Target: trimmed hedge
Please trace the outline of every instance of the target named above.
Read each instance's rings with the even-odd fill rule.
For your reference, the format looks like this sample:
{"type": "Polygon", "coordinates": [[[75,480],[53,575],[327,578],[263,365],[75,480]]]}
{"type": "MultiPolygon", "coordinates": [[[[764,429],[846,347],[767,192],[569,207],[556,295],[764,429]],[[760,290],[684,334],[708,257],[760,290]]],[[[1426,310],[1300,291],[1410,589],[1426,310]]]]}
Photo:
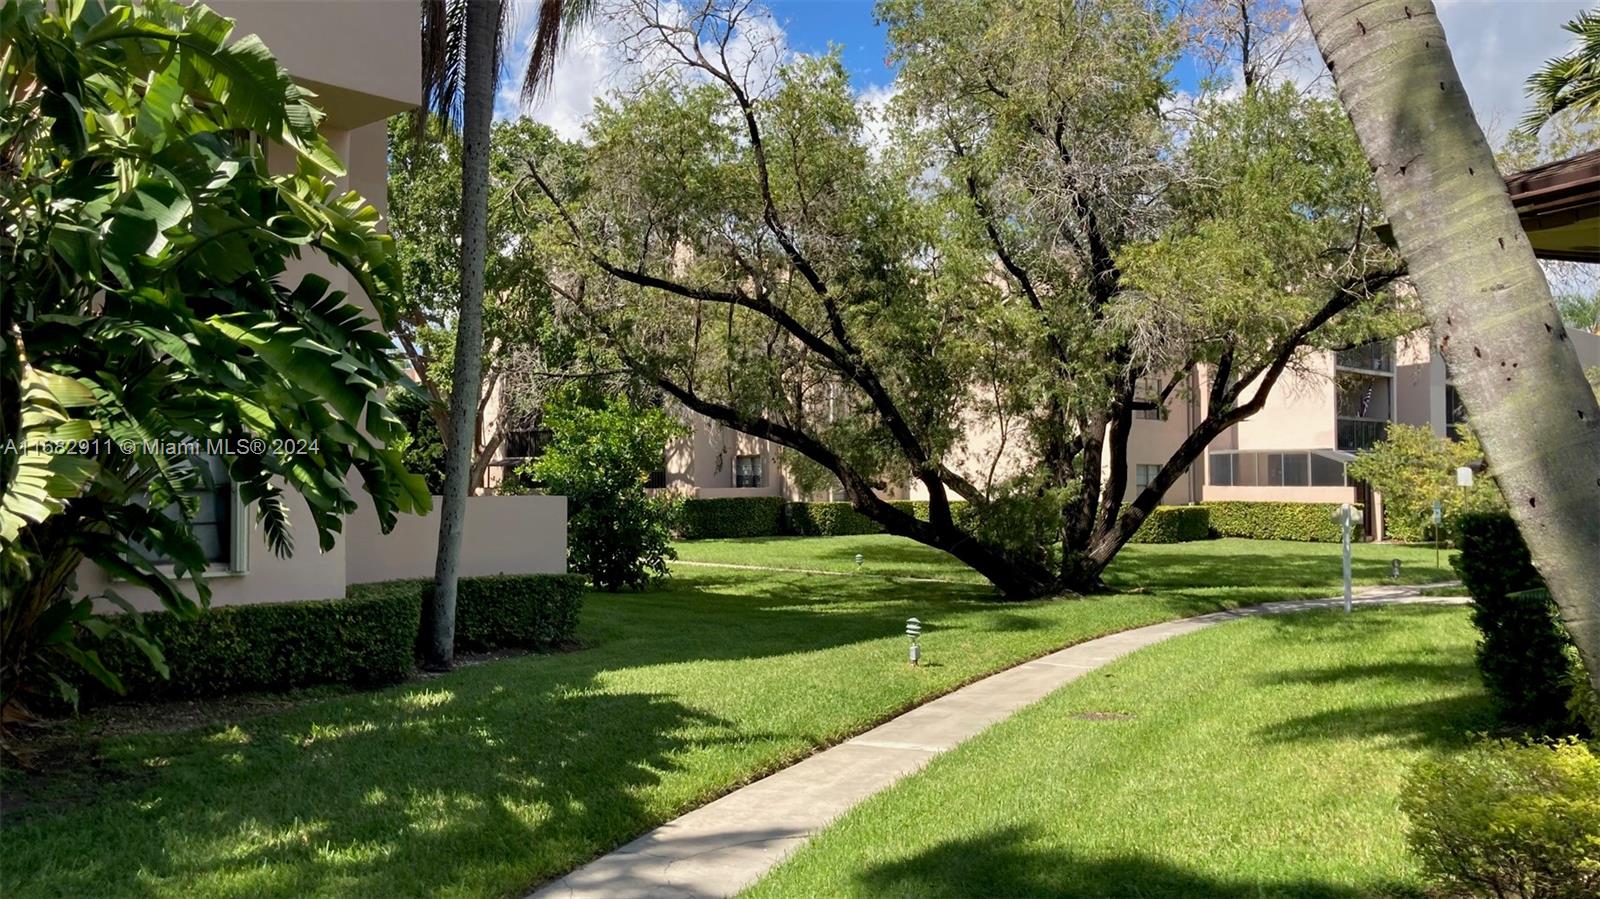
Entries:
{"type": "MultiPolygon", "coordinates": [[[[456,651],[479,651],[506,648],[546,650],[572,643],[586,582],[582,575],[561,575],[498,575],[461,578],[458,582],[455,642],[456,651]]],[[[422,599],[432,591],[432,582],[414,579],[351,585],[352,596],[414,595],[420,611],[422,599]]]]}
{"type": "Polygon", "coordinates": [[[1331,517],[1338,504],[1322,503],[1258,501],[1208,501],[1199,505],[1209,510],[1210,530],[1218,536],[1309,542],[1341,542],[1341,531],[1331,517]]]}
{"type": "Polygon", "coordinates": [[[1550,598],[1512,519],[1505,513],[1479,513],[1460,516],[1461,548],[1451,561],[1473,599],[1472,622],[1483,636],[1476,650],[1477,663],[1485,683],[1507,720],[1528,725],[1547,725],[1566,720],[1572,691],[1570,639],[1550,598]]]}
{"type": "MultiPolygon", "coordinates": [[[[879,533],[882,529],[879,524],[857,511],[848,502],[790,502],[785,505],[782,522],[784,534],[800,536],[835,536],[879,533]]],[[[910,512],[909,502],[905,511],[910,512]]]]}
{"type": "MultiPolygon", "coordinates": [[[[130,698],[173,698],[213,696],[254,691],[278,691],[323,684],[380,685],[404,680],[413,671],[425,592],[432,585],[422,579],[351,585],[347,599],[215,607],[193,620],[180,620],[166,612],[144,613],[145,626],[164,649],[172,678],[162,679],[142,653],[124,641],[111,639],[99,647],[103,662],[122,679],[130,698]]],[[[458,590],[456,647],[463,652],[502,648],[550,649],[572,642],[585,585],[584,578],[574,575],[506,575],[460,579],[458,590]]],[[[90,699],[110,698],[109,692],[85,675],[78,688],[90,699]]]]}
{"type": "Polygon", "coordinates": [[[1211,511],[1202,505],[1159,506],[1154,509],[1131,538],[1131,543],[1174,543],[1198,541],[1208,539],[1211,531],[1211,511]]]}
{"type": "MultiPolygon", "coordinates": [[[[420,592],[391,591],[348,599],[216,607],[191,620],[181,620],[164,611],[143,614],[149,633],[162,645],[172,677],[163,680],[142,653],[123,640],[110,640],[100,647],[103,662],[122,679],[128,696],[144,698],[200,697],[252,691],[278,691],[326,683],[375,685],[400,681],[411,674],[421,615],[420,592]]],[[[86,695],[103,695],[108,691],[85,682],[86,695]]]]}
{"type": "Polygon", "coordinates": [[[682,540],[778,536],[782,531],[782,521],[786,503],[781,497],[729,497],[731,498],[687,499],[681,502],[675,529],[682,540]]]}

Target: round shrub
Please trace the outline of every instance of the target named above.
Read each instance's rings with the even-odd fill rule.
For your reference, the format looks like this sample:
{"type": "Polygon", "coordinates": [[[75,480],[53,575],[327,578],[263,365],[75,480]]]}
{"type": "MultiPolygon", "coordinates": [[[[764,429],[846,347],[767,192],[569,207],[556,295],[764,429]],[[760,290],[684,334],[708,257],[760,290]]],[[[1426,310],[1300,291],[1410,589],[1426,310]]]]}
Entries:
{"type": "Polygon", "coordinates": [[[1600,894],[1600,760],[1581,742],[1570,740],[1528,744],[1499,740],[1484,743],[1454,757],[1425,761],[1416,767],[1403,790],[1401,805],[1410,822],[1408,843],[1421,861],[1425,873],[1449,894],[1527,899],[1590,899],[1600,894]]]}

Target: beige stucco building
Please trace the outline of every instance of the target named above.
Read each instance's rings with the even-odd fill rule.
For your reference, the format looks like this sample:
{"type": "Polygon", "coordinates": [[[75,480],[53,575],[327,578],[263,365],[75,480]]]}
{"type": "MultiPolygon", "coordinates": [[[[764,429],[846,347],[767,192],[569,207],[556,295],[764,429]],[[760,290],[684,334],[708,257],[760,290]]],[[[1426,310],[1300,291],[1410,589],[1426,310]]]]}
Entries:
{"type": "MultiPolygon", "coordinates": [[[[1429,426],[1440,436],[1465,419],[1442,359],[1425,331],[1343,352],[1307,351],[1271,391],[1263,410],[1219,435],[1199,461],[1162,497],[1165,505],[1219,500],[1357,503],[1381,507],[1381,499],[1348,479],[1344,469],[1355,453],[1382,439],[1391,423],[1429,426]]],[[[804,496],[787,477],[781,459],[782,448],[690,413],[681,413],[691,433],[669,447],[659,485],[680,494],[699,497],[776,496],[792,499],[842,499],[841,494],[804,496]]],[[[1162,409],[1136,413],[1129,445],[1125,501],[1137,495],[1204,416],[1205,372],[1200,373],[1162,409]]],[[[1002,442],[992,425],[973,422],[952,466],[981,485],[992,470],[1003,477],[1028,464],[1015,439],[1002,442]]],[[[1584,367],[1600,365],[1600,335],[1571,330],[1571,338],[1584,367]]],[[[894,498],[926,498],[920,483],[907,483],[887,491],[894,498]]]]}

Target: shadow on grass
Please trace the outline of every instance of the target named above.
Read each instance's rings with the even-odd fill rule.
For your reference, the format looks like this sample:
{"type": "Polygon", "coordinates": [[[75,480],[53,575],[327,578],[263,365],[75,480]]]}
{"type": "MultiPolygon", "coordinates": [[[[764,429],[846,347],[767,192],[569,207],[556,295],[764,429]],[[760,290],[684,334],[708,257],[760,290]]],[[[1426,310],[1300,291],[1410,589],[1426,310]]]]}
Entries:
{"type": "MultiPolygon", "coordinates": [[[[508,894],[566,871],[578,861],[664,820],[676,808],[711,798],[693,795],[693,780],[667,798],[649,791],[691,755],[724,746],[793,742],[794,735],[735,725],[663,694],[618,684],[621,673],[652,666],[784,656],[898,636],[913,613],[946,632],[990,629],[993,604],[952,591],[883,581],[696,572],[659,591],[587,597],[582,632],[590,648],[572,653],[489,662],[398,688],[343,697],[205,732],[135,735],[105,742],[108,765],[133,774],[63,808],[4,822],[8,859],[0,883],[4,895],[361,895],[508,894]],[[62,865],[61,848],[105,831],[113,818],[116,838],[62,865]],[[37,881],[23,871],[48,870],[37,881]]],[[[1033,627],[1023,607],[1006,617],[1005,629],[1033,627]]]]}
{"type": "Polygon", "coordinates": [[[1354,899],[1371,895],[1370,891],[1305,880],[1260,882],[1195,872],[1149,856],[1126,854],[1109,857],[1094,857],[1038,846],[1028,828],[1008,827],[975,838],[947,841],[910,858],[869,867],[855,876],[863,892],[876,897],[902,897],[908,899],[968,899],[972,897],[1009,897],[1035,899],[1085,899],[1089,897],[1181,897],[1185,899],[1216,899],[1242,897],[1294,897],[1298,899],[1354,899]]]}
{"type": "MultiPolygon", "coordinates": [[[[1297,546],[1294,552],[1266,552],[1241,549],[1240,542],[1225,544],[1178,544],[1174,548],[1163,545],[1138,545],[1127,548],[1107,570],[1106,581],[1114,587],[1142,586],[1150,590],[1229,587],[1254,588],[1297,588],[1322,587],[1335,594],[1342,579],[1340,551],[1336,545],[1307,544],[1326,549],[1325,553],[1303,551],[1297,546]]],[[[1352,576],[1356,581],[1386,582],[1390,571],[1389,560],[1357,555],[1352,561],[1352,576]]],[[[1413,565],[1407,571],[1409,580],[1429,576],[1453,577],[1447,569],[1413,565]]]]}

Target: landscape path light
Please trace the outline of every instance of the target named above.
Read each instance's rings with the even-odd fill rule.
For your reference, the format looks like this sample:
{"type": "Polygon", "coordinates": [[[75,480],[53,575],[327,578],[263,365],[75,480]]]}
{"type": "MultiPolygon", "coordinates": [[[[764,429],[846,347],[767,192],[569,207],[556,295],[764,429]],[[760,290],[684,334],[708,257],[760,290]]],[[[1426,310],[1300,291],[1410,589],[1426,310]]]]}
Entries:
{"type": "Polygon", "coordinates": [[[906,633],[911,639],[909,651],[909,661],[914,666],[918,665],[920,660],[920,636],[922,632],[922,624],[916,617],[908,619],[906,626],[906,633]]]}
{"type": "Polygon", "coordinates": [[[854,561],[855,569],[858,573],[861,570],[864,560],[863,554],[858,552],[854,556],[854,561]]]}

